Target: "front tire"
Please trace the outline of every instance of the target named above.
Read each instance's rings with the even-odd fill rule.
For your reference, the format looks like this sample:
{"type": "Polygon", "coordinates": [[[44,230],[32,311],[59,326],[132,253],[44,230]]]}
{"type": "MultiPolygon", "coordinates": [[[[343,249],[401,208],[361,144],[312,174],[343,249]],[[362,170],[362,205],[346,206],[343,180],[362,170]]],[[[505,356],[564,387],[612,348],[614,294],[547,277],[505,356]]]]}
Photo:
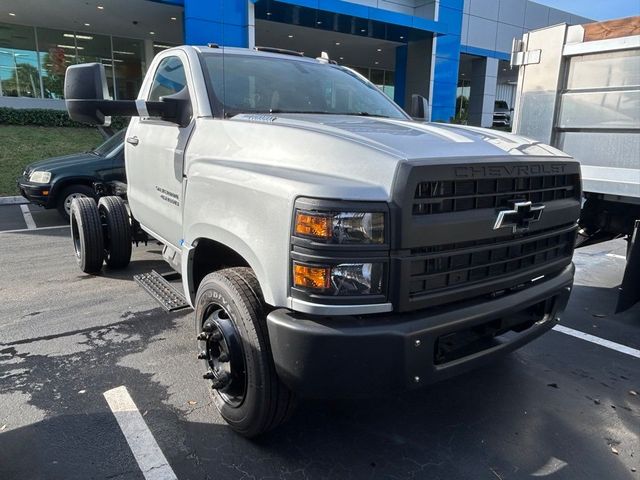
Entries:
{"type": "Polygon", "coordinates": [[[71,231],[76,261],[81,270],[85,273],[92,274],[96,274],[101,270],[104,258],[104,247],[103,232],[100,217],[96,203],[94,199],[85,197],[74,199],[71,205],[70,219],[71,231]]]}
{"type": "Polygon", "coordinates": [[[235,267],[208,274],[200,284],[196,298],[196,329],[198,337],[199,358],[203,359],[207,373],[203,376],[211,380],[214,402],[220,414],[234,431],[246,437],[254,437],[274,428],[288,419],[295,406],[294,394],[280,381],[275,370],[266,326],[266,310],[259,284],[252,270],[246,267],[235,267]]]}
{"type": "Polygon", "coordinates": [[[121,197],[113,196],[107,196],[101,198],[98,203],[98,210],[100,215],[101,221],[105,226],[104,245],[104,255],[107,266],[114,269],[120,269],[126,267],[130,262],[132,250],[132,238],[129,214],[125,204],[121,197]]]}
{"type": "Polygon", "coordinates": [[[71,207],[72,202],[77,198],[91,198],[95,199],[95,193],[93,189],[87,185],[75,184],[67,187],[60,193],[56,207],[59,213],[65,220],[69,221],[70,217],[71,207]]]}

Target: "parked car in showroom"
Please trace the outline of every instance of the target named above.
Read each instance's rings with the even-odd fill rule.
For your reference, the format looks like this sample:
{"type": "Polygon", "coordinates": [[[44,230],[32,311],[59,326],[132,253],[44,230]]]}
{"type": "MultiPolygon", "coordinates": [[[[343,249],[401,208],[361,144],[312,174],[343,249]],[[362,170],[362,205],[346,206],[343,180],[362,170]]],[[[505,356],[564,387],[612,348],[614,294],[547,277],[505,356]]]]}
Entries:
{"type": "Polygon", "coordinates": [[[123,129],[109,138],[103,143],[94,149],[86,152],[51,158],[32,163],[25,168],[22,176],[18,180],[18,185],[21,195],[30,201],[49,209],[56,208],[65,219],[69,218],[72,199],[86,197],[96,198],[93,183],[99,181],[125,181],[124,152],[124,138],[125,130],[123,129]]]}
{"type": "Polygon", "coordinates": [[[494,102],[493,127],[498,127],[511,128],[511,117],[513,109],[510,109],[506,101],[502,100],[498,100],[494,102]]]}

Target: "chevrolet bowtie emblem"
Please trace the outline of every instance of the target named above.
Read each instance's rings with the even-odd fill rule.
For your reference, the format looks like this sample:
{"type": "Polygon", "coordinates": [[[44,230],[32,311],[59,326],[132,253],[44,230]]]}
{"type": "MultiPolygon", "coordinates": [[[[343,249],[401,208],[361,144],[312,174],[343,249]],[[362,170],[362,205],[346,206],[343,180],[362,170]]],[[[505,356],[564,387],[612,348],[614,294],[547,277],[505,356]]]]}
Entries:
{"type": "Polygon", "coordinates": [[[513,209],[500,211],[493,228],[494,230],[511,227],[514,234],[517,233],[526,232],[529,228],[531,223],[539,221],[545,206],[537,204],[535,206],[531,201],[513,202],[513,209]]]}

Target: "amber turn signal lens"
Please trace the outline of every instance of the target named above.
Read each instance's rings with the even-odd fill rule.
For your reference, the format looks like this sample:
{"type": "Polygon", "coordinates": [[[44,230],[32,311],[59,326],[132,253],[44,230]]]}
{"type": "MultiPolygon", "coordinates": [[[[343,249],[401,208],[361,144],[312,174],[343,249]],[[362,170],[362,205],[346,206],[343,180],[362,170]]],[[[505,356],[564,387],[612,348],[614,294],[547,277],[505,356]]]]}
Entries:
{"type": "Polygon", "coordinates": [[[324,215],[320,215],[298,212],[296,214],[295,229],[295,233],[299,235],[308,236],[324,239],[330,239],[332,236],[332,229],[331,231],[332,224],[331,217],[324,215]]]}
{"type": "Polygon", "coordinates": [[[294,286],[312,289],[323,290],[329,288],[330,284],[330,267],[318,267],[294,263],[294,286]]]}

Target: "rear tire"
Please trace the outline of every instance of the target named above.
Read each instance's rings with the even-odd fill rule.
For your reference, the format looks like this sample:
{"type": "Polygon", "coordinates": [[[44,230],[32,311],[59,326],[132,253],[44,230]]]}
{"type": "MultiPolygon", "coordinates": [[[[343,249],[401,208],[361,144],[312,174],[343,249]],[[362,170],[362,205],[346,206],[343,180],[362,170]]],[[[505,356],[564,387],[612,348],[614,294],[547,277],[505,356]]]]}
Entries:
{"type": "Polygon", "coordinates": [[[115,196],[107,196],[101,198],[98,203],[98,209],[101,221],[106,226],[104,230],[104,255],[105,261],[108,267],[114,269],[120,269],[125,267],[130,263],[132,248],[132,241],[131,228],[128,210],[122,198],[115,196]]]}
{"type": "MultiPolygon", "coordinates": [[[[215,405],[221,415],[233,430],[246,437],[254,437],[274,428],[288,419],[295,408],[295,396],[280,380],[276,372],[269,341],[266,322],[266,309],[259,284],[252,270],[246,266],[221,270],[207,275],[200,284],[196,298],[196,330],[199,337],[199,350],[204,357],[204,363],[209,372],[213,371],[217,360],[211,357],[222,350],[230,363],[230,375],[225,373],[227,380],[225,387],[214,389],[212,393],[215,405]],[[202,326],[213,321],[224,322],[224,326],[216,330],[223,341],[211,339],[215,333],[202,326]],[[234,345],[234,339],[229,337],[238,335],[235,348],[220,347],[221,343],[234,345]],[[209,336],[205,341],[201,335],[209,336]]],[[[212,385],[219,380],[213,378],[212,385]]]]}
{"type": "Polygon", "coordinates": [[[94,198],[75,198],[71,205],[71,213],[70,217],[71,231],[75,254],[77,264],[84,273],[95,274],[101,270],[104,257],[104,244],[102,226],[96,203],[94,198]]]}
{"type": "Polygon", "coordinates": [[[59,195],[56,207],[59,213],[65,220],[69,221],[71,205],[72,201],[77,198],[96,198],[94,190],[90,186],[79,184],[74,184],[65,188],[59,195]]]}

